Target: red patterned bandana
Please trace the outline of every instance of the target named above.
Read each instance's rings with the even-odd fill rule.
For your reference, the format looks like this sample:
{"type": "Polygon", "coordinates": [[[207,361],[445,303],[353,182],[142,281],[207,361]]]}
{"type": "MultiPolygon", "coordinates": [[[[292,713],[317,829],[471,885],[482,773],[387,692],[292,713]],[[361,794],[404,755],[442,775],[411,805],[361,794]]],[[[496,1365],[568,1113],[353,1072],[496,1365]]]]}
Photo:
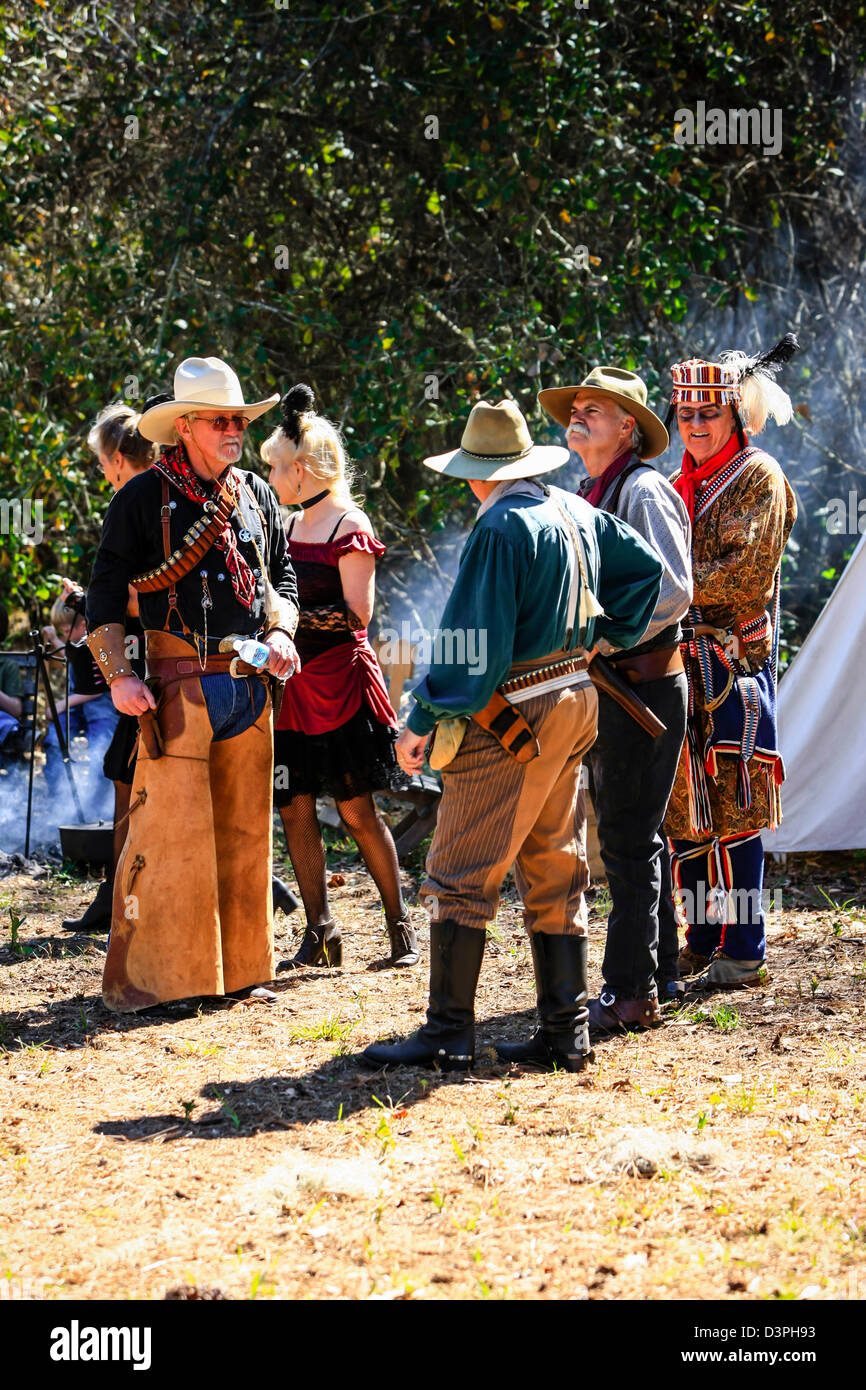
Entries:
{"type": "MultiPolygon", "coordinates": [[[[166,477],[170,483],[189,499],[200,504],[213,500],[217,491],[214,485],[206,485],[193,470],[183,446],[179,445],[163,447],[159,458],[152,466],[166,477]]],[[[254,598],[256,582],[252,570],[238,548],[236,536],[229,519],[215,543],[216,548],[224,552],[226,565],[236,598],[249,611],[254,598]]],[[[237,481],[230,466],[221,478],[222,485],[237,494],[237,481]]]]}

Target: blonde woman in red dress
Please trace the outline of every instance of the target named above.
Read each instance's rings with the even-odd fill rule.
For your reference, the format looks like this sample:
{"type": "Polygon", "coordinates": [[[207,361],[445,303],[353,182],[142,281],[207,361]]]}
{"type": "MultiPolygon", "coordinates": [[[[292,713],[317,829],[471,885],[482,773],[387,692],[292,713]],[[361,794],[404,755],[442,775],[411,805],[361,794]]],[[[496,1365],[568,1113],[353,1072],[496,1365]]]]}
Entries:
{"type": "Polygon", "coordinates": [[[330,915],[327,896],[325,849],[316,813],[316,796],[331,795],[380,892],[390,944],[390,965],[409,966],[418,963],[417,941],[402,896],[396,848],[389,829],[376,807],[371,793],[406,785],[394,754],[397,720],[366,631],[373,612],[376,560],[385,552],[364,512],[353,503],[346,476],[348,462],[338,429],[313,411],[314,395],[308,386],[298,384],[281,401],[282,424],[260,449],[271,470],[270,482],[281,504],[301,507],[287,522],[288,547],[298,582],[301,615],[295,639],[303,668],[285,685],[281,711],[275,725],[275,804],[279,809],[308,922],[294,965],[339,965],[342,960],[341,931],[330,915]]]}

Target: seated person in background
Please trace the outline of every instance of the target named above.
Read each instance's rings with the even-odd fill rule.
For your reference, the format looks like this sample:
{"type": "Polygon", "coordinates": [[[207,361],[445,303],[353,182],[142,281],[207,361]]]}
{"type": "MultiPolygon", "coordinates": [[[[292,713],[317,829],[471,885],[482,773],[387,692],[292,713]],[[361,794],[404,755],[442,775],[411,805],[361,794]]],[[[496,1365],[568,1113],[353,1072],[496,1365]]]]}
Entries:
{"type": "MultiPolygon", "coordinates": [[[[63,592],[51,608],[51,624],[41,630],[46,644],[57,649],[64,646],[70,670],[69,737],[84,736],[88,742],[86,762],[95,762],[99,767],[119,718],[108,688],[86,644],[85,591],[72,580],[63,579],[63,592]]],[[[60,791],[62,760],[57,732],[52,722],[43,744],[46,782],[52,795],[60,791]]],[[[109,784],[104,779],[100,766],[85,811],[86,816],[97,818],[105,812],[109,784]]],[[[57,711],[65,730],[65,700],[56,701],[57,711]]]]}
{"type": "MultiPolygon", "coordinates": [[[[0,757],[17,756],[23,749],[23,732],[20,725],[23,711],[23,684],[19,667],[15,659],[0,652],[0,757]]],[[[0,602],[0,645],[4,644],[8,638],[9,622],[7,608],[0,602]]]]}

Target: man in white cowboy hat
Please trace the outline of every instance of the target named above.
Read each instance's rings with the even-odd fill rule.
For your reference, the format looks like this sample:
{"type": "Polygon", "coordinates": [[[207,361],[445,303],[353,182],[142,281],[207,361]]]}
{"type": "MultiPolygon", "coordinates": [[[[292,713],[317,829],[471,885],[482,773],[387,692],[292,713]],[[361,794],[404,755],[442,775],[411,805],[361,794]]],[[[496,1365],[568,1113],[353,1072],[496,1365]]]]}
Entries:
{"type": "Polygon", "coordinates": [[[292,639],[297,622],[297,590],[281,520],[272,492],[257,475],[239,470],[246,425],[276,404],[279,396],[246,404],[236,373],[221,359],[191,357],[181,363],[174,376],[174,397],[144,410],[138,425],[144,437],[163,446],[159,459],[117,493],[108,507],[87,597],[88,643],[120,712],[139,716],[142,729],[132,790],[128,838],[116,870],[110,939],[103,980],[103,999],[110,1009],[126,1013],[178,998],[234,992],[273,978],[271,883],[272,721],[267,672],[279,680],[292,675],[298,662],[292,639]],[[123,626],[130,584],[139,591],[149,682],[137,678],[127,658],[123,626]],[[255,638],[264,646],[254,665],[238,664],[233,643],[255,638]]]}
{"type": "Polygon", "coordinates": [[[681,623],[691,599],[690,524],[684,504],[667,480],[648,462],[666,450],[670,438],[661,420],[648,408],[645,381],[629,370],[606,366],[593,369],[580,385],[541,390],[539,403],[566,431],[568,444],[582,458],[588,476],[578,491],[590,504],[623,519],[643,536],[664,565],[661,588],[652,618],[638,645],[616,654],[611,662],[665,726],[665,733],[652,738],[603,691],[599,692],[598,737],[589,757],[601,853],[607,873],[611,902],[602,972],[605,987],[588,1005],[592,1036],[657,1026],[661,1021],[660,1004],[678,998],[678,943],[675,919],[661,895],[670,895],[670,869],[663,825],[685,733],[686,681],[680,651],[681,623]]]}
{"type": "Polygon", "coordinates": [[[544,482],[542,476],[567,461],[565,448],[533,445],[525,419],[512,401],[480,402],[471,411],[460,448],[424,461],[434,472],[467,480],[480,508],[462,553],[458,575],[441,620],[441,630],[486,632],[487,665],[483,671],[465,661],[434,663],[412,693],[416,704],[396,744],[398,759],[409,773],[419,770],[430,734],[439,724],[431,761],[439,767],[438,745],[458,719],[464,738],[443,771],[443,793],[422,887],[431,915],[430,991],[426,1025],[403,1043],[369,1046],[362,1059],[370,1065],[439,1065],[444,1071],[468,1068],[474,1053],[474,999],[488,924],[495,918],[502,880],[513,862],[533,954],[540,1027],[530,1042],[499,1045],[498,1052],[507,1060],[578,1071],[591,1059],[587,1027],[585,887],[588,881],[583,834],[575,817],[582,757],[596,738],[596,695],[587,675],[587,657],[601,638],[616,647],[631,645],[643,633],[656,603],[662,564],[629,526],[544,482]]]}

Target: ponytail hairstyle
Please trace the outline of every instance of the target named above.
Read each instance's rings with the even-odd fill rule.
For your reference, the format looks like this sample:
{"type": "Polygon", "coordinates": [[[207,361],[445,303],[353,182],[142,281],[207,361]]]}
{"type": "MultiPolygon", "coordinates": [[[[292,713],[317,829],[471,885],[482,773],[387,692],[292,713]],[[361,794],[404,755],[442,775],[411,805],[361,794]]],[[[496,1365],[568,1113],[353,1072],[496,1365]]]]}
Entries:
{"type": "Polygon", "coordinates": [[[263,444],[260,451],[263,461],[273,467],[282,456],[289,463],[296,460],[325,485],[340,502],[348,506],[354,505],[351,490],[353,470],[346,453],[344,440],[337,426],[326,418],[314,412],[314,394],[308,385],[300,383],[291,388],[280,402],[281,424],[263,444]]]}
{"type": "Polygon", "coordinates": [[[87,438],[88,446],[94,454],[110,457],[118,450],[131,466],[141,471],[149,467],[159,455],[159,447],[144,438],[137,429],[140,415],[125,403],[112,403],[99,412],[87,438]]]}

